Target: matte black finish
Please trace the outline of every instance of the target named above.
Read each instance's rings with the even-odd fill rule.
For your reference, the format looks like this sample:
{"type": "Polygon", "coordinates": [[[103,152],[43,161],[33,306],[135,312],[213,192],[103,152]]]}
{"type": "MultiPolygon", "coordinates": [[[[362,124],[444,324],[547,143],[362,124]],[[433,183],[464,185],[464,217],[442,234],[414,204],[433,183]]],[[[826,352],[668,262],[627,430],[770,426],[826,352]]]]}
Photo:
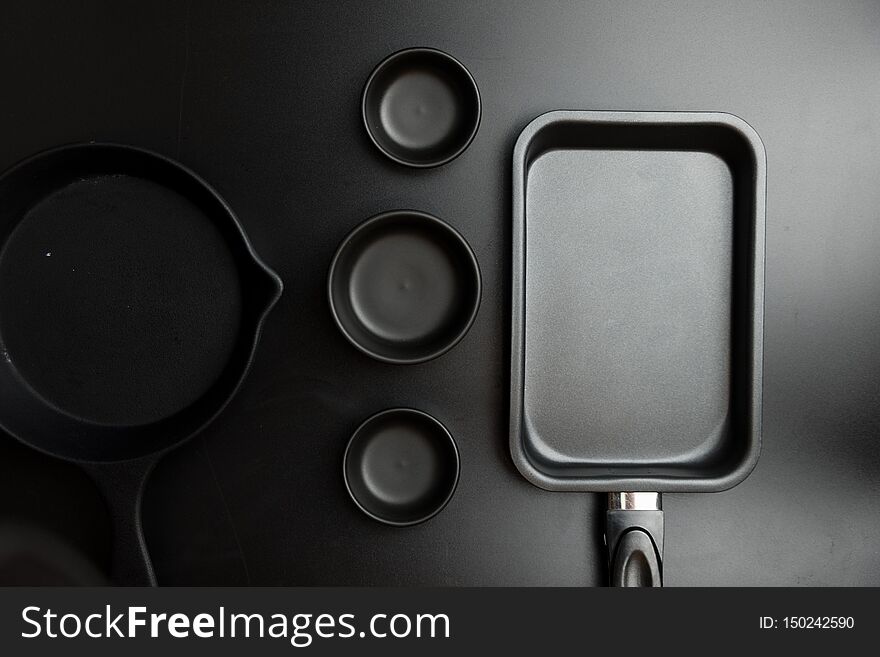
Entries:
{"type": "MultiPolygon", "coordinates": [[[[552,108],[728,111],[748,119],[767,146],[768,168],[763,447],[757,467],[740,486],[714,494],[663,494],[667,528],[664,585],[880,585],[880,527],[876,499],[880,454],[880,302],[880,149],[877,144],[880,116],[880,6],[877,2],[685,1],[521,0],[499,3],[441,0],[353,2],[267,0],[259,4],[217,0],[65,3],[40,0],[5,0],[0,28],[0,77],[3,81],[0,168],[52,144],[86,140],[131,142],[172,156],[204,176],[232,206],[259,255],[285,280],[287,291],[266,323],[250,374],[219,420],[162,460],[151,476],[144,500],[145,533],[161,584],[345,585],[605,585],[609,574],[601,537],[605,519],[604,495],[548,493],[527,483],[513,465],[508,448],[511,152],[517,136],[532,118],[552,108]],[[442,218],[463,234],[479,259],[484,289],[480,312],[465,340],[441,358],[406,368],[379,363],[351,347],[335,326],[327,306],[327,269],[340,240],[364,218],[400,206],[419,208],[442,218]],[[459,56],[479,82],[484,111],[479,134],[464,155],[445,167],[419,171],[393,163],[378,152],[365,133],[360,110],[362,86],[375,64],[391,52],[423,43],[459,56]],[[349,499],[340,472],[344,446],[360,422],[379,409],[403,405],[423,409],[441,420],[454,436],[463,460],[459,486],[444,511],[428,522],[399,531],[366,517],[349,499]]],[[[102,564],[108,528],[103,507],[75,466],[34,453],[0,435],[0,515],[49,526],[102,564]]]]}
{"type": "Polygon", "coordinates": [[[557,111],[539,116],[522,131],[514,150],[510,449],[515,463],[527,480],[549,490],[614,491],[717,491],[736,485],[752,471],[760,454],[766,165],[763,145],[754,130],[738,117],[717,113],[557,111]]]}
{"type": "Polygon", "coordinates": [[[410,48],[390,55],[378,65],[368,79],[363,92],[362,113],[364,124],[372,141],[387,156],[398,163],[414,167],[432,167],[447,163],[462,153],[475,137],[480,124],[481,110],[479,90],[473,77],[463,64],[449,54],[433,48],[410,48]]]}
{"type": "Polygon", "coordinates": [[[352,231],[339,246],[330,268],[328,284],[330,306],[338,327],[354,346],[378,360],[402,364],[424,362],[445,353],[462,339],[472,324],[479,308],[481,293],[480,270],[474,254],[462,236],[444,221],[422,212],[401,210],[381,214],[368,220],[352,231]]]}
{"type": "Polygon", "coordinates": [[[106,579],[98,569],[73,546],[52,532],[23,525],[13,524],[0,525],[0,586],[101,586],[108,585],[106,579]]]}
{"type": "Polygon", "coordinates": [[[442,510],[453,496],[459,477],[459,456],[453,437],[438,420],[425,413],[412,409],[391,409],[379,413],[366,420],[352,436],[345,451],[343,471],[347,490],[358,507],[371,517],[389,525],[408,526],[428,520],[442,510]]]}
{"type": "Polygon", "coordinates": [[[609,584],[614,587],[663,587],[663,567],[665,532],[665,519],[663,510],[631,510],[609,509],[606,514],[605,525],[605,540],[608,554],[609,584]]]}
{"type": "Polygon", "coordinates": [[[662,586],[660,563],[657,557],[656,549],[648,534],[638,529],[629,529],[621,538],[611,563],[611,585],[617,587],[657,587],[662,586]]]}
{"type": "Polygon", "coordinates": [[[256,257],[230,209],[210,187],[183,166],[150,151],[113,144],[82,144],[57,148],[31,157],[0,176],[0,344],[4,356],[0,365],[0,427],[26,444],[52,455],[86,464],[109,504],[116,532],[113,575],[119,583],[148,584],[154,580],[141,532],[138,510],[144,482],[159,454],[193,435],[217,415],[237,389],[248,368],[264,318],[281,294],[281,280],[256,257]]]}

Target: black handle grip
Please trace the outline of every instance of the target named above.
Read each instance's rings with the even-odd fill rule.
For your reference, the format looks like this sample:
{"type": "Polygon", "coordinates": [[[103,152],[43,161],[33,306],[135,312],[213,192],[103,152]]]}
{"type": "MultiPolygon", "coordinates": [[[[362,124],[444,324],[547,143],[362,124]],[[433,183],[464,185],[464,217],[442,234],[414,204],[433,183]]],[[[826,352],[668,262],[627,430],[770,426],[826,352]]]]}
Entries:
{"type": "Polygon", "coordinates": [[[111,577],[118,586],[156,586],[156,580],[142,530],[140,508],[145,482],[158,458],[152,456],[137,460],[113,463],[91,464],[84,466],[101,491],[111,517],[113,534],[111,577]]]}
{"type": "Polygon", "coordinates": [[[662,557],[663,553],[664,520],[662,510],[609,510],[606,515],[606,538],[609,560],[609,584],[615,587],[661,587],[663,579],[662,557]]]}
{"type": "Polygon", "coordinates": [[[618,542],[616,550],[611,562],[610,571],[610,584],[615,587],[662,587],[661,570],[661,564],[655,547],[649,535],[640,529],[632,529],[623,534],[618,542]]]}

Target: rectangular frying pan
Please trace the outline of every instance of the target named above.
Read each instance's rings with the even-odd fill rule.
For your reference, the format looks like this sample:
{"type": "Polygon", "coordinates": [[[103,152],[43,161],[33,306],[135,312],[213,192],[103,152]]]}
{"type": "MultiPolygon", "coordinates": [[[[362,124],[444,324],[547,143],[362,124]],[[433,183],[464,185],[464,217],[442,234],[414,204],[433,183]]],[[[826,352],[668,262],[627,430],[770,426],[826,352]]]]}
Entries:
{"type": "Polygon", "coordinates": [[[729,489],[752,471],[760,453],[766,164],[763,143],[743,119],[719,113],[553,111],[536,118],[520,134],[513,155],[513,231],[510,453],[526,480],[546,490],[609,493],[606,529],[611,584],[662,586],[663,522],[661,492],[708,492],[729,489]]]}

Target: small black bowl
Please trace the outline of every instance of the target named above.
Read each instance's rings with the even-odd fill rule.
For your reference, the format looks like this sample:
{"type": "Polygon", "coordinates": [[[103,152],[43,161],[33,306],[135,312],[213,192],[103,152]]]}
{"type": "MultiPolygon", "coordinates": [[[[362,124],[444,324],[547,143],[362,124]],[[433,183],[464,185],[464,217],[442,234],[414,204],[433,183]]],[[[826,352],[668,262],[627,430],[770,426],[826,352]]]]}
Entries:
{"type": "Polygon", "coordinates": [[[476,135],[481,117],[481,103],[479,91],[473,76],[457,59],[442,51],[430,48],[411,48],[391,54],[376,67],[366,82],[362,97],[362,116],[368,134],[373,142],[386,156],[403,165],[422,168],[438,166],[451,161],[465,150],[476,135]]]}
{"type": "Polygon", "coordinates": [[[453,437],[438,420],[420,410],[397,408],[384,411],[374,415],[361,424],[350,439],[345,452],[343,469],[346,488],[357,506],[369,516],[381,522],[396,526],[410,526],[427,520],[442,510],[452,497],[458,482],[460,467],[459,455],[453,437]]]}
{"type": "Polygon", "coordinates": [[[398,364],[409,364],[427,361],[448,351],[464,337],[475,319],[481,296],[481,279],[476,257],[463,237],[452,227],[432,215],[412,210],[399,210],[375,216],[354,229],[339,246],[331,264],[328,280],[329,301],[334,320],[347,339],[361,351],[381,361],[398,364]]]}

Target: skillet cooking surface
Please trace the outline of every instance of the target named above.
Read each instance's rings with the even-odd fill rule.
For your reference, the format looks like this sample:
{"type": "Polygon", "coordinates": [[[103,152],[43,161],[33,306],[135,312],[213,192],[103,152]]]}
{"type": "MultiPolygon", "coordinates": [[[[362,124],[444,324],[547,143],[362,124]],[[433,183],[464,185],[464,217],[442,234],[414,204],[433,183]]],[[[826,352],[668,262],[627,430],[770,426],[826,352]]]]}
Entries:
{"type": "Polygon", "coordinates": [[[76,180],[59,189],[30,208],[8,240],[0,258],[0,330],[8,355],[24,379],[53,405],[70,414],[101,424],[136,425],[158,421],[188,406],[206,392],[228,361],[238,332],[242,301],[236,266],[220,232],[199,207],[178,193],[144,178],[125,175],[99,175],[76,180]]]}

